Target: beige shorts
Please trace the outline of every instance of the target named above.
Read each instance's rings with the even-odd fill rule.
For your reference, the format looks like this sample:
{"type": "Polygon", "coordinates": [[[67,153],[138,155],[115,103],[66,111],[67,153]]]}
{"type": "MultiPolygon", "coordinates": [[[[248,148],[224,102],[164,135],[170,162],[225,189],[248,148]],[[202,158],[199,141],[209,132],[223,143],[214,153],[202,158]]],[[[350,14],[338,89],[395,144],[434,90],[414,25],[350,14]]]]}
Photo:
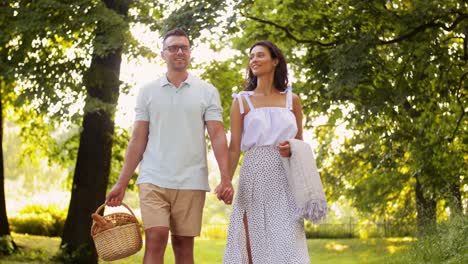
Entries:
{"type": "Polygon", "coordinates": [[[155,227],[169,227],[172,235],[194,237],[199,236],[201,231],[202,215],[206,193],[204,190],[181,190],[164,188],[148,183],[139,184],[139,195],[141,212],[144,229],[155,227]]]}

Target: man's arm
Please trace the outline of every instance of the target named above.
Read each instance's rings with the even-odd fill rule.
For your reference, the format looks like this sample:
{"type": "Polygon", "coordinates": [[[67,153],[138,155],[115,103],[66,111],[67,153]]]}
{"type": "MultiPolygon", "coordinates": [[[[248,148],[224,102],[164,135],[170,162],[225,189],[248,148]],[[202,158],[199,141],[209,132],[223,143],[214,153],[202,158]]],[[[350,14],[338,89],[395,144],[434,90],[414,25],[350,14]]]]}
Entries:
{"type": "Polygon", "coordinates": [[[227,204],[232,203],[233,189],[231,182],[231,178],[229,172],[229,160],[227,142],[226,136],[223,124],[221,121],[206,121],[206,125],[215,156],[217,161],[221,176],[221,182],[216,189],[216,191],[218,198],[223,200],[227,204]]]}
{"type": "Polygon", "coordinates": [[[135,121],[134,126],[132,134],[127,150],[124,160],[124,164],[123,166],[117,182],[106,197],[106,204],[110,206],[119,206],[124,198],[125,191],[132,176],[135,170],[142,158],[148,141],[149,127],[149,122],[145,121],[135,121]]]}

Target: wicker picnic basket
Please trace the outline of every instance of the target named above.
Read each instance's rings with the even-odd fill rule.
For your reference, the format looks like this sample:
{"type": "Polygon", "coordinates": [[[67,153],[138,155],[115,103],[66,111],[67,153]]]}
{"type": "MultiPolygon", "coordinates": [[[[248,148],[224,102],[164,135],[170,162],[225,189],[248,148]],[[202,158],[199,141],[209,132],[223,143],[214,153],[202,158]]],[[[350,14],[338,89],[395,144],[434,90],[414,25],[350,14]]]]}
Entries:
{"type": "MultiPolygon", "coordinates": [[[[103,216],[107,221],[111,221],[115,226],[109,229],[99,232],[98,231],[94,220],[91,229],[91,235],[94,241],[98,256],[103,260],[110,261],[121,259],[137,253],[142,248],[142,239],[140,225],[133,212],[126,204],[122,203],[123,206],[126,207],[131,214],[125,213],[114,213],[103,216]]],[[[103,204],[96,211],[97,214],[106,206],[103,204]]]]}

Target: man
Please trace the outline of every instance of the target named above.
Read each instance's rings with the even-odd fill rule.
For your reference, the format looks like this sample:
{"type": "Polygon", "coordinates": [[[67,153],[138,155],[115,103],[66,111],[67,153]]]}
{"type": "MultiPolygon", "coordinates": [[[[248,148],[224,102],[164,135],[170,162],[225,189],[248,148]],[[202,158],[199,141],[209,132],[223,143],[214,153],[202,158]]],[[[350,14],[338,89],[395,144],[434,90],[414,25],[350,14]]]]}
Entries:
{"type": "Polygon", "coordinates": [[[232,203],[233,191],[229,174],[227,142],[222,121],[222,110],[218,93],[216,88],[188,73],[187,68],[190,61],[190,42],[185,32],[179,28],[165,33],[161,55],[167,65],[166,75],[142,87],[137,98],[135,123],[119,179],[106,198],[107,205],[112,206],[120,205],[132,174],[141,160],[138,179],[139,194],[143,225],[145,229],[145,240],[146,246],[144,260],[146,264],[163,263],[170,230],[173,250],[177,264],[190,264],[194,262],[193,254],[194,238],[200,234],[203,208],[206,192],[209,191],[206,155],[205,128],[206,126],[221,174],[221,182],[216,189],[217,196],[227,204],[232,203]]]}

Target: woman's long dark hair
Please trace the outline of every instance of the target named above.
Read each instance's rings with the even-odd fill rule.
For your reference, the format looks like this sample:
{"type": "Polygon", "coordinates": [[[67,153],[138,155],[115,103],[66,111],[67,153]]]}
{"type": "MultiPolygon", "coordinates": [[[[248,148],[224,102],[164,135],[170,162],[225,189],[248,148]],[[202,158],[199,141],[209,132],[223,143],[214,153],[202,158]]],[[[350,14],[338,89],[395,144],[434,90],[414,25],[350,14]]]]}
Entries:
{"type": "MultiPolygon", "coordinates": [[[[274,76],[274,86],[277,90],[282,91],[286,90],[288,83],[288,75],[286,61],[282,52],[276,45],[269,41],[259,41],[250,47],[249,51],[249,55],[254,47],[259,46],[266,47],[269,51],[272,59],[278,59],[278,64],[275,69],[274,76]]],[[[249,66],[247,66],[247,75],[246,86],[245,91],[251,91],[255,89],[257,85],[257,77],[253,73],[249,66]]]]}

